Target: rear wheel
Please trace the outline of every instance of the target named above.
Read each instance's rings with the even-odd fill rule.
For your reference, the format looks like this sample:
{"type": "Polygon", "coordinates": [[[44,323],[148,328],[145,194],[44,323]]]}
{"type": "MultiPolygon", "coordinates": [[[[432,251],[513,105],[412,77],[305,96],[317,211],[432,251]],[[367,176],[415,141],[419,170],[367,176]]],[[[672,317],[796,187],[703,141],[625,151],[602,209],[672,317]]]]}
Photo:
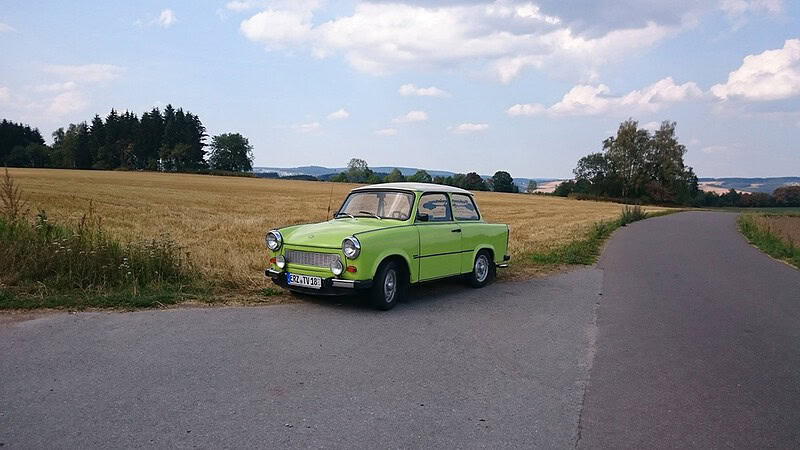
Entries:
{"type": "Polygon", "coordinates": [[[482,250],[477,255],[474,262],[472,272],[468,275],[468,280],[471,286],[476,288],[480,288],[486,285],[493,278],[494,272],[494,265],[491,259],[489,252],[482,250]]]}
{"type": "Polygon", "coordinates": [[[373,307],[380,310],[391,310],[400,300],[404,292],[404,285],[405,281],[402,275],[402,272],[395,262],[390,261],[383,264],[379,269],[373,281],[373,285],[370,289],[370,302],[373,307]]]}

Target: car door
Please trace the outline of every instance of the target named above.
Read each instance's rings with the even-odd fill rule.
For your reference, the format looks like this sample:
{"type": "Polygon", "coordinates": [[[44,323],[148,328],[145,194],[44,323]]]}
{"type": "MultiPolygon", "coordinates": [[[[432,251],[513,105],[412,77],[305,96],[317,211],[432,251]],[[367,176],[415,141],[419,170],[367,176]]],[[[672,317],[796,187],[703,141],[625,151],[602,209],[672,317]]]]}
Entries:
{"type": "Polygon", "coordinates": [[[485,225],[481,220],[480,213],[474,200],[471,195],[454,193],[450,195],[451,199],[453,216],[455,220],[459,225],[462,231],[461,247],[462,251],[461,260],[461,273],[467,273],[472,271],[474,262],[474,250],[486,239],[481,228],[485,225]]]}
{"type": "Polygon", "coordinates": [[[443,193],[428,193],[421,196],[418,205],[418,214],[427,214],[427,220],[416,219],[415,224],[419,231],[420,249],[418,257],[420,270],[420,280],[427,280],[460,274],[461,268],[461,229],[458,224],[453,221],[451,206],[447,195],[443,193]]]}

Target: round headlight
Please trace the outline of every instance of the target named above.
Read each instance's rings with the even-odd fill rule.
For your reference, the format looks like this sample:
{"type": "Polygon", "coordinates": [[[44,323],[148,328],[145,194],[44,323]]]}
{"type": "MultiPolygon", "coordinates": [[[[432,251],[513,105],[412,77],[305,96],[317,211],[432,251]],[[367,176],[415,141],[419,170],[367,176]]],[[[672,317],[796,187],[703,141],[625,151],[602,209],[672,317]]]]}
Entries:
{"type": "Polygon", "coordinates": [[[358,257],[360,253],[361,249],[361,245],[358,239],[353,236],[344,239],[342,243],[342,250],[345,256],[349,259],[354,259],[358,257]]]}
{"type": "Polygon", "coordinates": [[[340,260],[337,258],[332,261],[330,265],[330,269],[332,273],[336,276],[338,276],[342,274],[344,270],[344,268],[340,260]]]}
{"type": "Polygon", "coordinates": [[[265,238],[266,244],[269,249],[273,251],[279,250],[282,244],[282,236],[279,231],[275,230],[271,230],[273,231],[268,232],[265,238]]]}
{"type": "Polygon", "coordinates": [[[286,260],[284,256],[282,255],[278,255],[276,258],[276,265],[281,269],[285,268],[286,264],[286,260]]]}

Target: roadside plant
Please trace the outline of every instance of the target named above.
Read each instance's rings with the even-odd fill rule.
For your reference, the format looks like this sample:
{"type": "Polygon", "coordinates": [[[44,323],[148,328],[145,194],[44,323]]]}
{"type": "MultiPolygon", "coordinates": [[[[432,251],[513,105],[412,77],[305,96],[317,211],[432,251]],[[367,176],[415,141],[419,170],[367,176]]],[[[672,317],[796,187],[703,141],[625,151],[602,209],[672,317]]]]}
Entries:
{"type": "Polygon", "coordinates": [[[23,217],[27,210],[27,203],[23,198],[21,190],[10,175],[7,166],[3,178],[0,182],[0,199],[2,202],[2,214],[5,219],[11,223],[15,223],[23,217]]]}
{"type": "Polygon", "coordinates": [[[619,222],[620,226],[625,226],[628,224],[638,221],[643,220],[647,218],[647,212],[639,205],[624,205],[622,211],[620,215],[619,222]]]}

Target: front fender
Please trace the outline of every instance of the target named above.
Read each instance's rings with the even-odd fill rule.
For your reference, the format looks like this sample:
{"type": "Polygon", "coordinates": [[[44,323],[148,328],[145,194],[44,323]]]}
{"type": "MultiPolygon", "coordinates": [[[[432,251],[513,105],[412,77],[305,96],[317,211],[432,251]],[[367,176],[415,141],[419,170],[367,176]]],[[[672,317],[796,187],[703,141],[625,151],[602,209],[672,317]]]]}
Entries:
{"type": "Polygon", "coordinates": [[[362,249],[361,255],[355,260],[348,260],[348,264],[356,266],[359,280],[373,279],[381,263],[390,257],[399,257],[404,260],[408,268],[411,282],[415,282],[419,279],[417,260],[413,257],[419,253],[419,235],[416,227],[411,226],[367,232],[356,235],[361,243],[362,249]]]}

